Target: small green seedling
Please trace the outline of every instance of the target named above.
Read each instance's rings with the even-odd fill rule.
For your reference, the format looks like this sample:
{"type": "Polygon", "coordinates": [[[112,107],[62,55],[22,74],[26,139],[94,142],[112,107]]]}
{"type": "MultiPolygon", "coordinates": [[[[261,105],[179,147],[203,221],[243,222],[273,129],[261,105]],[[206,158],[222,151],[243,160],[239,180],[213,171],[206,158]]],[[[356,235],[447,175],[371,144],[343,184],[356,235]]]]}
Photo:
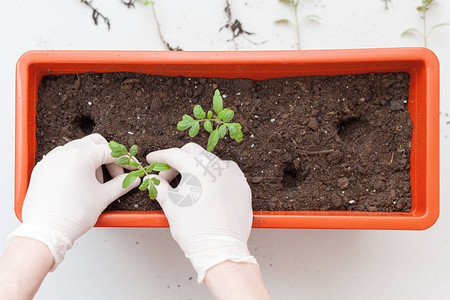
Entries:
{"type": "Polygon", "coordinates": [[[130,172],[124,179],[122,183],[122,188],[127,188],[138,178],[144,177],[144,179],[140,185],[139,190],[143,191],[148,190],[148,194],[151,200],[157,199],[158,193],[156,186],[160,185],[160,181],[156,178],[149,178],[150,173],[153,171],[159,172],[169,170],[170,166],[164,163],[156,162],[144,167],[135,157],[138,151],[138,145],[133,145],[128,151],[125,146],[114,141],[110,141],[108,145],[111,150],[111,156],[115,158],[119,158],[116,164],[133,167],[138,169],[130,172]]]}
{"type": "MultiPolygon", "coordinates": [[[[279,0],[279,1],[288,5],[292,7],[294,11],[295,20],[295,24],[297,39],[297,49],[300,50],[300,22],[298,16],[298,9],[300,0],[279,0]]],[[[275,21],[275,23],[280,24],[289,24],[291,23],[289,19],[283,18],[284,19],[279,19],[275,21]]],[[[302,19],[305,19],[320,20],[320,17],[316,15],[307,15],[302,19]]]]}
{"type": "Polygon", "coordinates": [[[450,23],[442,23],[434,25],[430,30],[427,30],[427,23],[426,19],[427,15],[427,10],[428,12],[430,5],[435,1],[433,0],[422,0],[422,5],[416,8],[421,14],[420,19],[421,17],[423,24],[423,32],[422,32],[415,28],[409,28],[402,32],[401,36],[408,34],[414,33],[423,38],[425,48],[426,46],[427,48],[427,41],[429,36],[434,29],[438,27],[450,25],[450,23]]]}
{"type": "Polygon", "coordinates": [[[219,90],[216,88],[213,98],[213,111],[210,110],[206,113],[200,105],[194,105],[193,114],[196,119],[188,115],[183,115],[182,120],[178,122],[177,127],[178,130],[183,131],[189,129],[189,136],[194,137],[198,134],[201,126],[201,122],[204,122],[203,126],[206,131],[210,133],[207,145],[207,151],[211,152],[221,138],[225,137],[228,131],[231,138],[238,142],[243,141],[242,125],[239,123],[230,123],[234,116],[234,111],[228,108],[223,108],[223,100],[219,90]]]}

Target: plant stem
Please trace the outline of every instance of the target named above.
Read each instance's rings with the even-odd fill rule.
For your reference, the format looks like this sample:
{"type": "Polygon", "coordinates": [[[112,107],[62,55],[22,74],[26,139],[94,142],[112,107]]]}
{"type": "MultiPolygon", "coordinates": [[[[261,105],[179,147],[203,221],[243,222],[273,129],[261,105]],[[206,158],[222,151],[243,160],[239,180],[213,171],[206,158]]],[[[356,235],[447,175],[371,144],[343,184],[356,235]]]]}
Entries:
{"type": "Polygon", "coordinates": [[[423,16],[422,14],[423,24],[423,34],[424,42],[424,46],[427,47],[427,36],[426,19],[426,12],[428,8],[426,7],[428,6],[424,6],[424,8],[422,12],[423,16]]]}
{"type": "MultiPolygon", "coordinates": [[[[128,157],[139,165],[138,168],[139,170],[143,170],[145,175],[143,176],[146,178],[150,175],[138,160],[132,156],[131,155],[130,153],[127,153],[128,157]]],[[[148,188],[147,188],[148,190],[150,189],[148,188]]]]}
{"type": "Polygon", "coordinates": [[[148,2],[150,3],[155,21],[160,39],[167,49],[171,51],[182,51],[182,49],[177,46],[176,48],[171,47],[170,45],[164,38],[161,31],[160,24],[157,17],[154,5],[156,3],[153,1],[148,2]]]}
{"type": "Polygon", "coordinates": [[[300,50],[300,27],[298,17],[298,8],[299,0],[295,1],[297,2],[294,2],[294,6],[295,18],[296,25],[297,43],[297,49],[300,50]]]}
{"type": "Polygon", "coordinates": [[[220,125],[222,124],[226,124],[226,122],[220,121],[220,120],[216,118],[211,118],[213,119],[200,119],[197,121],[202,122],[203,120],[203,122],[207,120],[212,121],[216,124],[220,125]]]}

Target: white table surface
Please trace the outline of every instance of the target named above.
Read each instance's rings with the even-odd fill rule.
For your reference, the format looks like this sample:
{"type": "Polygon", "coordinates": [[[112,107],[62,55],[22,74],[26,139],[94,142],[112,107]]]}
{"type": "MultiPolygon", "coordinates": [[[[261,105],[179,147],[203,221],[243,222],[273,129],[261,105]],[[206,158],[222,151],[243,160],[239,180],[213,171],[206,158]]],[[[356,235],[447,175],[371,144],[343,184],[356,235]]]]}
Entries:
{"type": "MultiPolygon", "coordinates": [[[[440,119],[441,157],[441,215],[436,224],[427,231],[253,230],[249,242],[249,248],[259,261],[267,286],[274,299],[450,299],[449,187],[450,143],[450,26],[436,29],[430,37],[428,47],[436,53],[441,62],[441,115],[440,119]]],[[[157,33],[150,7],[136,2],[136,8],[129,9],[118,1],[94,0],[93,4],[111,20],[111,31],[101,22],[95,27],[91,18],[91,11],[79,1],[39,1],[7,0],[2,2],[0,12],[1,44],[0,71],[0,138],[1,142],[0,153],[0,252],[4,251],[6,236],[19,224],[13,211],[15,64],[20,55],[31,49],[93,49],[164,50],[157,33]]],[[[194,271],[166,229],[122,228],[95,228],[79,239],[60,267],[46,278],[35,299],[209,299],[210,295],[204,286],[196,285],[194,271]]],[[[401,37],[399,33],[410,27],[422,28],[417,10],[420,0],[391,0],[386,11],[382,0],[304,0],[300,6],[300,16],[317,15],[322,19],[318,22],[303,20],[302,29],[302,49],[322,49],[423,46],[421,39],[415,36],[401,37]]],[[[234,44],[227,41],[231,35],[227,30],[218,31],[227,21],[224,11],[225,1],[157,1],[156,7],[163,32],[170,44],[180,46],[185,50],[234,50],[234,44]]],[[[237,43],[239,50],[283,50],[295,48],[295,31],[293,27],[274,24],[274,20],[287,17],[293,19],[292,10],[275,0],[240,1],[230,0],[234,16],[242,22],[245,30],[256,33],[250,39],[264,44],[256,45],[239,37],[237,43]]],[[[450,21],[450,1],[438,0],[427,16],[429,25],[450,21]]]]}

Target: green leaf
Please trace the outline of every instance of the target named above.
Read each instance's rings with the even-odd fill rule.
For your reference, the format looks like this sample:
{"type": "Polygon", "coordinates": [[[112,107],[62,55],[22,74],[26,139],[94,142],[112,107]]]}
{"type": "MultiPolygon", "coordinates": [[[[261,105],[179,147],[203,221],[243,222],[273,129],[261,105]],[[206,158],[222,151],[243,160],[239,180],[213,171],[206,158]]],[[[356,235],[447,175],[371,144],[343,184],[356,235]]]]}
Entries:
{"type": "Polygon", "coordinates": [[[227,126],[224,124],[223,124],[219,127],[218,131],[219,129],[219,139],[224,137],[226,134],[227,130],[227,126]]]}
{"type": "Polygon", "coordinates": [[[197,121],[192,118],[191,116],[187,115],[183,115],[182,120],[183,121],[178,122],[177,127],[177,129],[183,131],[189,128],[194,125],[197,121]]]}
{"type": "Polygon", "coordinates": [[[110,141],[108,144],[108,145],[112,152],[111,155],[112,156],[117,158],[128,154],[127,150],[125,146],[114,141],[110,141]]]}
{"type": "Polygon", "coordinates": [[[438,27],[445,26],[446,26],[450,25],[450,23],[439,23],[441,24],[434,25],[428,32],[428,37],[434,29],[438,27]]]}
{"type": "Polygon", "coordinates": [[[207,150],[209,152],[211,152],[214,148],[218,142],[219,138],[219,133],[218,129],[216,129],[212,131],[208,139],[207,150]]]}
{"type": "Polygon", "coordinates": [[[213,127],[211,121],[207,120],[204,123],[204,127],[206,131],[210,133],[213,129],[213,127]]]}
{"type": "Polygon", "coordinates": [[[407,29],[401,33],[401,37],[402,36],[409,34],[414,33],[422,37],[423,37],[423,35],[420,31],[415,28],[411,28],[407,29]]]}
{"type": "Polygon", "coordinates": [[[157,191],[156,187],[152,181],[150,184],[149,191],[149,195],[150,199],[154,200],[155,199],[156,199],[158,195],[158,191],[157,191]]]}
{"type": "Polygon", "coordinates": [[[139,176],[137,176],[137,174],[133,172],[130,172],[124,179],[122,183],[122,188],[126,188],[130,186],[139,176]]]}
{"type": "Polygon", "coordinates": [[[219,114],[218,112],[218,116],[217,116],[219,120],[223,120],[223,117],[227,112],[228,111],[230,110],[227,108],[223,109],[219,114]]]}
{"type": "Polygon", "coordinates": [[[209,110],[207,114],[207,118],[210,119],[212,118],[213,114],[213,112],[209,110]]]}
{"type": "Polygon", "coordinates": [[[226,108],[219,113],[218,117],[225,122],[227,122],[231,121],[234,116],[234,111],[230,109],[226,108]]]}
{"type": "Polygon", "coordinates": [[[181,131],[183,131],[191,127],[192,125],[191,123],[183,120],[177,123],[177,129],[181,131]]]}
{"type": "Polygon", "coordinates": [[[130,158],[128,157],[124,157],[120,158],[117,162],[117,164],[122,165],[129,165],[130,163],[130,158]]]}
{"type": "Polygon", "coordinates": [[[151,173],[153,171],[154,165],[156,163],[153,163],[151,164],[145,168],[145,169],[147,173],[151,173]]]}
{"type": "Polygon", "coordinates": [[[145,175],[145,173],[144,169],[138,169],[140,170],[136,170],[129,173],[134,173],[139,177],[141,177],[145,175]]]}
{"type": "Polygon", "coordinates": [[[309,20],[319,21],[321,20],[320,16],[316,15],[315,15],[309,14],[311,15],[307,15],[302,19],[306,20],[310,19],[309,20]]]}
{"type": "Polygon", "coordinates": [[[155,163],[150,164],[153,165],[153,171],[157,171],[157,172],[169,170],[171,168],[168,164],[159,162],[155,162],[155,163]]]}
{"type": "Polygon", "coordinates": [[[146,178],[141,184],[139,187],[139,190],[143,191],[147,189],[150,184],[150,179],[146,178]]]}
{"type": "Polygon", "coordinates": [[[198,134],[200,127],[199,121],[195,122],[192,126],[189,131],[189,135],[190,137],[194,137],[198,134]]]}
{"type": "Polygon", "coordinates": [[[130,161],[128,165],[134,167],[139,167],[139,163],[138,163],[134,161],[130,161]]]}
{"type": "Polygon", "coordinates": [[[230,137],[238,142],[240,142],[243,140],[242,125],[238,123],[230,123],[232,124],[227,124],[229,130],[230,136],[230,137]]]}
{"type": "Polygon", "coordinates": [[[222,97],[219,90],[217,88],[213,97],[213,110],[218,114],[222,111],[223,107],[223,102],[222,97]]]}
{"type": "Polygon", "coordinates": [[[291,5],[295,4],[294,3],[294,1],[292,0],[279,0],[280,2],[285,3],[291,5]]]}
{"type": "Polygon", "coordinates": [[[125,147],[121,144],[118,143],[114,141],[110,141],[108,144],[109,148],[113,151],[118,151],[123,149],[124,147],[126,151],[126,147],[125,147]]]}
{"type": "Polygon", "coordinates": [[[160,184],[160,180],[158,178],[154,177],[152,177],[151,180],[154,185],[158,186],[160,184]]]}
{"type": "Polygon", "coordinates": [[[204,119],[206,115],[206,114],[200,105],[195,105],[193,111],[194,116],[198,119],[204,119]]]}
{"type": "Polygon", "coordinates": [[[281,24],[288,24],[291,22],[287,19],[278,19],[274,21],[276,22],[274,23],[281,24]]]}
{"type": "Polygon", "coordinates": [[[186,121],[187,122],[192,123],[196,121],[190,116],[185,114],[184,116],[183,114],[182,120],[186,121]]]}
{"type": "Polygon", "coordinates": [[[240,142],[244,141],[243,140],[243,135],[242,131],[239,130],[235,138],[235,141],[240,142]]]}
{"type": "Polygon", "coordinates": [[[138,147],[137,145],[133,145],[130,149],[129,153],[130,153],[131,156],[135,156],[136,155],[138,151],[138,147]]]}
{"type": "Polygon", "coordinates": [[[127,154],[123,154],[122,152],[116,152],[112,151],[111,154],[112,157],[117,158],[121,157],[127,154]]]}

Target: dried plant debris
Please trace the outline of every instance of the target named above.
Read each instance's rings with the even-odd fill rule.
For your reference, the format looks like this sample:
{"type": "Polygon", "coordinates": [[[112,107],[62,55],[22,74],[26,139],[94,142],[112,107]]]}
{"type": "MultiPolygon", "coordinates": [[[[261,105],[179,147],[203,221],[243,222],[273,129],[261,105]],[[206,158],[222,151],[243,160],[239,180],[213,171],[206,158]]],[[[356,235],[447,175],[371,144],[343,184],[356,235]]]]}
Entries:
{"type": "Polygon", "coordinates": [[[223,30],[222,29],[226,28],[230,30],[232,35],[232,38],[231,38],[226,41],[232,41],[234,44],[235,49],[238,50],[238,46],[236,41],[236,37],[237,38],[241,36],[244,37],[247,41],[255,45],[260,45],[266,42],[264,41],[259,43],[252,40],[247,37],[255,34],[254,33],[244,30],[243,26],[240,20],[236,19],[234,19],[232,14],[231,7],[231,6],[228,0],[226,0],[226,5],[224,10],[227,16],[227,24],[221,27],[219,31],[219,32],[223,30]]]}
{"type": "Polygon", "coordinates": [[[384,2],[384,6],[385,10],[388,10],[389,9],[389,5],[390,3],[392,7],[393,5],[392,0],[381,0],[384,2]]]}
{"type": "Polygon", "coordinates": [[[161,41],[165,46],[168,50],[173,51],[184,51],[178,46],[176,46],[174,47],[169,44],[165,38],[162,33],[160,24],[156,13],[155,6],[155,2],[146,0],[144,3],[144,5],[150,5],[151,7],[154,19],[157,26],[158,33],[161,41]]]}
{"type": "Polygon", "coordinates": [[[135,0],[121,0],[121,2],[129,8],[134,7],[135,7],[134,4],[135,4],[135,0]]]}
{"type": "MultiPolygon", "coordinates": [[[[150,1],[146,0],[143,5],[151,5],[153,16],[156,23],[159,36],[162,42],[167,49],[171,51],[183,51],[178,45],[174,47],[167,42],[162,33],[160,24],[154,7],[155,3],[154,1],[150,1]]],[[[89,7],[92,11],[92,18],[95,25],[98,25],[100,19],[102,19],[107,26],[109,31],[111,27],[111,23],[109,19],[96,8],[92,5],[92,1],[86,0],[81,0],[81,2],[89,7]]],[[[130,8],[135,8],[136,0],[121,0],[121,3],[130,8]]]]}
{"type": "Polygon", "coordinates": [[[107,25],[108,29],[109,31],[111,27],[111,26],[109,18],[108,18],[105,16],[97,9],[92,5],[92,1],[85,0],[81,0],[81,4],[82,3],[88,6],[92,11],[92,18],[94,22],[95,25],[98,25],[99,21],[99,18],[103,19],[104,23],[107,25]]]}

